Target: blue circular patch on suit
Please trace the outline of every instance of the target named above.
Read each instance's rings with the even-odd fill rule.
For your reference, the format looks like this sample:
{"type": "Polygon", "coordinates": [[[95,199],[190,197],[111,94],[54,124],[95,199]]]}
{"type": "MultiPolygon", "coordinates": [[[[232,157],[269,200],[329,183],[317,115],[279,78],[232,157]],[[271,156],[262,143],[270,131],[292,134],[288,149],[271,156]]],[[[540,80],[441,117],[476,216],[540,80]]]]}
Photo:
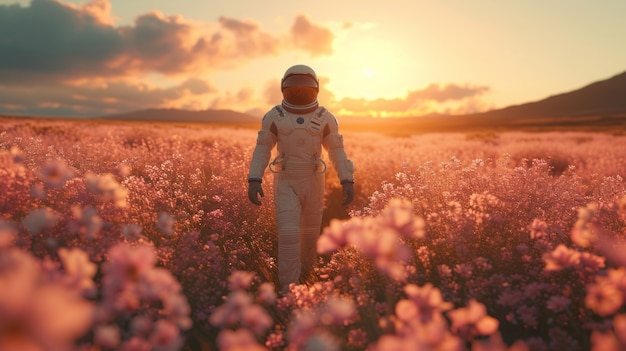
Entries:
{"type": "Polygon", "coordinates": [[[304,118],[302,117],[298,117],[296,121],[297,121],[298,124],[303,124],[304,122],[304,118]]]}

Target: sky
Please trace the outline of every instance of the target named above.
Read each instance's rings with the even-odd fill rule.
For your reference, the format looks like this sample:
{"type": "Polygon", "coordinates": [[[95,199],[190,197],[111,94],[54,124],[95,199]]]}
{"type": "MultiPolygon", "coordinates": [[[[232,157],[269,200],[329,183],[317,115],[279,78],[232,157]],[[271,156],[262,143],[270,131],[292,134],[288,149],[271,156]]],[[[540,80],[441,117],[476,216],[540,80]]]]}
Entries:
{"type": "Polygon", "coordinates": [[[91,0],[0,0],[0,115],[20,115],[78,117],[102,116],[150,108],[173,108],[193,110],[229,109],[261,117],[271,107],[281,102],[280,81],[286,69],[295,64],[309,64],[317,73],[321,85],[318,100],[337,115],[397,117],[437,113],[458,114],[478,112],[539,100],[626,72],[626,1],[620,0],[492,0],[384,0],[320,0],[312,1],[246,0],[91,0]]]}

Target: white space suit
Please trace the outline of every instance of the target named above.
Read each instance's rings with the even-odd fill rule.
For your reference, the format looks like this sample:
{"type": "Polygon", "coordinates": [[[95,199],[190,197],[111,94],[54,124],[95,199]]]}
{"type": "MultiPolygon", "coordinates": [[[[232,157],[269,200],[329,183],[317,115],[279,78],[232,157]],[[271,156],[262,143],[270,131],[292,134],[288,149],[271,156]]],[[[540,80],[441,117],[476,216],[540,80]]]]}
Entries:
{"type": "MultiPolygon", "coordinates": [[[[317,106],[317,100],[299,109],[286,101],[270,110],[263,119],[261,129],[258,134],[257,143],[251,162],[248,181],[251,185],[249,195],[252,202],[259,204],[255,191],[263,195],[260,185],[265,169],[268,165],[273,148],[277,147],[278,155],[268,166],[274,174],[274,196],[278,233],[278,273],[280,283],[284,291],[290,283],[298,283],[301,273],[308,274],[311,270],[317,257],[316,242],[321,229],[326,166],[321,158],[322,146],[327,150],[330,159],[344,187],[344,195],[348,191],[349,202],[355,194],[352,187],[354,167],[344,151],[343,138],[339,133],[337,119],[323,107],[317,106]]],[[[285,75],[287,77],[290,71],[311,69],[306,66],[299,65],[290,68],[285,75]]]]}

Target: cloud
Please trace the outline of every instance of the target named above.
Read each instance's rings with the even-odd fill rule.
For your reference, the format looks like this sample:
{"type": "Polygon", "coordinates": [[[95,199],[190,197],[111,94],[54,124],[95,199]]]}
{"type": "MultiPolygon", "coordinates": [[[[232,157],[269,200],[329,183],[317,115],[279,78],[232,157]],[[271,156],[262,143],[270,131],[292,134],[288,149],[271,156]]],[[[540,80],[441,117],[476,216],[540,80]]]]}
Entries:
{"type": "MultiPolygon", "coordinates": [[[[32,0],[29,5],[0,5],[0,110],[19,111],[32,107],[32,111],[44,111],[37,106],[47,106],[52,111],[66,113],[65,108],[76,108],[74,115],[102,108],[118,110],[126,108],[151,107],[156,107],[192,96],[198,96],[198,100],[191,105],[198,105],[200,95],[216,92],[210,83],[197,80],[181,82],[187,77],[220,70],[235,69],[257,58],[275,56],[290,50],[304,51],[314,55],[330,54],[333,37],[331,31],[303,16],[296,17],[290,33],[271,34],[255,21],[221,17],[214,23],[199,23],[176,16],[168,16],[156,11],[139,15],[131,25],[116,26],[109,0],[93,0],[81,5],[74,5],[58,0],[32,0]],[[171,87],[154,87],[150,83],[155,76],[171,87]],[[88,81],[108,83],[99,85],[87,85],[88,81]],[[82,100],[73,99],[72,96],[84,96],[82,100]]],[[[251,92],[241,91],[238,97],[225,97],[223,101],[249,99],[251,92]]]]}
{"type": "Polygon", "coordinates": [[[443,85],[437,84],[431,84],[425,88],[409,91],[406,96],[390,99],[381,98],[377,99],[353,98],[344,98],[338,101],[334,100],[334,96],[329,96],[329,100],[334,108],[341,110],[348,114],[357,115],[372,115],[376,116],[385,115],[393,115],[397,116],[408,115],[423,114],[441,111],[453,112],[470,111],[475,112],[481,106],[479,97],[489,91],[489,87],[481,86],[462,85],[452,84],[443,85]]]}
{"type": "Polygon", "coordinates": [[[327,28],[312,23],[307,15],[299,15],[296,18],[294,23],[291,28],[291,32],[294,45],[298,48],[308,51],[313,56],[328,55],[333,53],[332,42],[333,44],[334,37],[333,33],[327,28]]]}
{"type": "MultiPolygon", "coordinates": [[[[0,72],[14,82],[24,81],[29,82],[36,78],[43,79],[63,79],[79,77],[116,77],[153,72],[169,75],[187,73],[206,69],[233,68],[240,64],[256,58],[276,55],[295,46],[285,44],[283,38],[265,32],[260,25],[252,21],[221,17],[211,33],[202,31],[200,26],[179,16],[166,16],[156,11],[138,16],[132,25],[114,27],[111,6],[108,0],[94,0],[82,6],[77,6],[51,0],[33,0],[28,8],[17,5],[0,5],[0,72]]],[[[313,23],[306,17],[300,16],[295,19],[291,32],[296,49],[308,51],[313,55],[330,54],[333,36],[330,30],[313,23]]]]}
{"type": "Polygon", "coordinates": [[[77,84],[54,84],[17,88],[0,85],[0,110],[15,114],[38,114],[62,116],[98,116],[148,108],[149,107],[168,107],[175,103],[188,104],[194,97],[215,91],[215,88],[204,81],[196,79],[190,79],[180,84],[166,88],[149,85],[142,82],[120,81],[113,82],[101,81],[90,81],[77,84]]]}

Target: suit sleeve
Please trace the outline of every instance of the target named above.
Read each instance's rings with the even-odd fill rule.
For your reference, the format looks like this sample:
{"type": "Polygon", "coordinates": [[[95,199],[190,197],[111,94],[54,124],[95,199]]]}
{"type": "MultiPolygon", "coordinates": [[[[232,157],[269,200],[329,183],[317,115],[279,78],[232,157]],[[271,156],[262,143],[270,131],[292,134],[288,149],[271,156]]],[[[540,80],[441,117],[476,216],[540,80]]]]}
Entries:
{"type": "Polygon", "coordinates": [[[271,110],[263,117],[261,129],[258,133],[256,146],[253,153],[250,165],[248,180],[256,180],[261,181],[266,167],[268,165],[272,150],[277,141],[277,137],[275,127],[273,128],[275,116],[274,110],[271,110]]]}
{"type": "Polygon", "coordinates": [[[345,151],[343,141],[343,137],[338,130],[338,123],[335,116],[328,112],[327,121],[328,134],[324,137],[322,142],[324,147],[327,151],[330,159],[337,173],[341,183],[354,182],[354,167],[353,162],[349,160],[345,151]]]}

